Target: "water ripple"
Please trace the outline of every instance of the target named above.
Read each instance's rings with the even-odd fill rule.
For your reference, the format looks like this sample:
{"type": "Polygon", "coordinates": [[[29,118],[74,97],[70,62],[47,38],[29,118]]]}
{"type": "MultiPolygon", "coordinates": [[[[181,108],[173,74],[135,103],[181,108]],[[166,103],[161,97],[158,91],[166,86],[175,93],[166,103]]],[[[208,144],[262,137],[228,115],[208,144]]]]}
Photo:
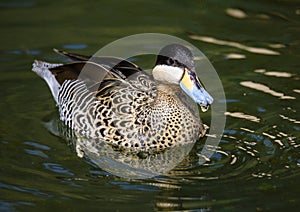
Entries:
{"type": "Polygon", "coordinates": [[[289,78],[293,76],[293,74],[286,72],[271,71],[267,71],[264,69],[257,69],[255,70],[254,71],[254,72],[259,73],[261,73],[267,76],[272,76],[276,77],[289,78]]]}
{"type": "Polygon", "coordinates": [[[44,145],[34,142],[26,141],[28,142],[24,142],[24,144],[25,144],[32,147],[36,148],[38,149],[29,149],[25,148],[24,151],[29,154],[34,156],[38,156],[44,158],[48,158],[48,155],[47,154],[43,152],[44,151],[49,151],[51,148],[45,145],[44,145]],[[42,152],[41,150],[42,150],[43,150],[42,152]]]}
{"type": "Polygon", "coordinates": [[[25,152],[31,155],[38,156],[44,158],[48,158],[48,155],[41,151],[37,150],[28,149],[24,149],[25,152]]]}
{"type": "Polygon", "coordinates": [[[232,117],[244,119],[254,122],[260,122],[260,118],[256,117],[252,115],[250,115],[240,112],[227,112],[223,113],[227,116],[231,116],[232,117]]]}
{"type": "Polygon", "coordinates": [[[294,89],[292,90],[296,93],[300,93],[300,89],[294,89]]]}
{"type": "Polygon", "coordinates": [[[246,57],[247,56],[243,54],[231,53],[230,54],[226,54],[225,57],[227,59],[245,59],[246,57]]]}
{"type": "Polygon", "coordinates": [[[226,14],[234,18],[241,19],[243,19],[247,17],[247,14],[242,10],[235,8],[228,8],[224,11],[226,11],[226,14]]]}
{"type": "Polygon", "coordinates": [[[189,37],[192,39],[197,40],[208,43],[211,43],[219,45],[234,47],[239,49],[247,51],[252,53],[268,55],[280,55],[280,53],[276,51],[264,48],[254,47],[249,46],[241,44],[236,42],[223,40],[217,39],[212,37],[195,35],[190,35],[189,37]]]}
{"type": "Polygon", "coordinates": [[[74,174],[68,170],[64,168],[59,164],[51,163],[45,163],[43,164],[45,168],[53,172],[66,175],[73,176],[74,176],[74,174]]]}
{"type": "Polygon", "coordinates": [[[35,142],[33,142],[27,141],[29,142],[24,142],[24,144],[37,148],[43,150],[50,150],[51,148],[45,145],[40,144],[35,142]]]}
{"type": "Polygon", "coordinates": [[[278,92],[271,89],[267,86],[259,83],[257,83],[250,81],[242,81],[244,82],[240,82],[240,86],[241,85],[245,87],[251,88],[271,95],[276,97],[280,97],[280,99],[297,99],[294,97],[285,95],[284,93],[278,92]]]}
{"type": "Polygon", "coordinates": [[[85,44],[66,44],[62,46],[66,49],[73,49],[74,50],[83,49],[87,48],[87,45],[85,44]]]}
{"type": "Polygon", "coordinates": [[[7,184],[5,183],[1,183],[0,181],[0,188],[4,188],[7,189],[21,192],[30,193],[37,196],[50,197],[51,197],[51,195],[41,191],[38,189],[26,187],[14,185],[7,184]]]}

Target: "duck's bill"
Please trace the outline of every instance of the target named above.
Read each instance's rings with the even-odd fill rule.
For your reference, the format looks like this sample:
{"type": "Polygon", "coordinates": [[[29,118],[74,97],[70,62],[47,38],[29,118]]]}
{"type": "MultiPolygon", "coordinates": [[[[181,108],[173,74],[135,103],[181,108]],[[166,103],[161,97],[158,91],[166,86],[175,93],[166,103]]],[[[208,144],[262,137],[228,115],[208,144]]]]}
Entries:
{"type": "Polygon", "coordinates": [[[181,88],[198,104],[199,104],[203,112],[207,111],[209,107],[213,102],[213,99],[207,91],[206,91],[197,78],[195,72],[185,70],[184,75],[181,80],[180,83],[181,88]]]}

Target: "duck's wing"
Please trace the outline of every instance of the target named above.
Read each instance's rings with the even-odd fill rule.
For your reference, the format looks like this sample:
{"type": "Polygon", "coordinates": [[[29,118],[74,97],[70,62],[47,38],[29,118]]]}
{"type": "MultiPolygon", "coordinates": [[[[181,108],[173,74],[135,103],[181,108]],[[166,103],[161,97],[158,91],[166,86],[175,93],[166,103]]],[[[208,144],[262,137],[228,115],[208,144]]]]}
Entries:
{"type": "Polygon", "coordinates": [[[135,64],[121,58],[115,57],[94,57],[86,56],[78,54],[70,53],[63,51],[54,49],[54,51],[62,55],[66,56],[75,61],[68,64],[56,66],[48,69],[55,77],[58,83],[61,85],[68,80],[77,80],[84,81],[87,87],[91,91],[100,91],[100,93],[110,90],[116,86],[129,84],[139,90],[144,91],[156,89],[153,77],[145,72],[135,64]]]}
{"type": "Polygon", "coordinates": [[[83,81],[88,85],[86,86],[90,86],[93,84],[98,83],[108,78],[117,80],[122,78],[119,75],[107,68],[99,64],[87,61],[77,61],[79,62],[74,62],[62,65],[49,68],[49,70],[55,77],[58,83],[61,85],[66,81],[71,80],[79,80],[83,81]]]}
{"type": "Polygon", "coordinates": [[[87,56],[75,53],[72,53],[60,50],[54,49],[55,52],[59,54],[67,57],[73,61],[87,62],[87,61],[100,65],[113,72],[123,79],[125,79],[139,72],[142,72],[142,69],[135,64],[129,61],[122,58],[109,56],[100,56],[102,57],[94,56],[87,56]]]}

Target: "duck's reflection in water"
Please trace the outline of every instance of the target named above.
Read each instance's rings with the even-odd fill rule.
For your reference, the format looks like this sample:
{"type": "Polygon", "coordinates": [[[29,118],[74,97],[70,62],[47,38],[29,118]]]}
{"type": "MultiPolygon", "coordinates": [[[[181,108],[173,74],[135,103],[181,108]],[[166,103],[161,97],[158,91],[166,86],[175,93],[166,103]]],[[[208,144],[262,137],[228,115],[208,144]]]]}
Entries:
{"type": "Polygon", "coordinates": [[[81,136],[76,132],[68,128],[56,117],[45,123],[46,128],[53,134],[68,140],[78,156],[86,158],[100,168],[114,175],[121,177],[133,179],[140,179],[149,178],[161,175],[166,175],[175,167],[182,162],[192,149],[196,141],[188,142],[187,144],[181,145],[156,153],[150,154],[141,152],[132,154],[134,153],[120,151],[109,144],[98,139],[84,138],[86,137],[81,136]]]}

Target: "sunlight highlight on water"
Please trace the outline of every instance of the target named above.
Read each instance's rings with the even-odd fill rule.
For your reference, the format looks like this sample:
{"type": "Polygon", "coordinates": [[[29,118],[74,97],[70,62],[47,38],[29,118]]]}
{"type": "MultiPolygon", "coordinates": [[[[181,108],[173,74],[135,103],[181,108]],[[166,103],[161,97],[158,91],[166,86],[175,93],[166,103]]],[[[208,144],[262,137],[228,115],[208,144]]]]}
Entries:
{"type": "Polygon", "coordinates": [[[285,95],[284,93],[278,92],[273,90],[267,86],[262,84],[249,81],[243,81],[245,82],[240,82],[241,85],[245,87],[251,88],[271,95],[276,97],[280,97],[280,99],[297,99],[294,97],[285,95]]]}
{"type": "Polygon", "coordinates": [[[214,38],[213,37],[194,35],[190,35],[190,38],[196,40],[203,41],[201,42],[211,43],[219,45],[234,47],[238,49],[244,50],[252,53],[270,55],[280,55],[280,53],[276,51],[264,48],[253,47],[241,44],[236,42],[223,40],[214,38]]]}
{"type": "Polygon", "coordinates": [[[241,112],[225,112],[225,115],[230,116],[237,118],[245,119],[253,122],[260,122],[260,118],[253,116],[254,115],[245,114],[241,112]]]}
{"type": "Polygon", "coordinates": [[[285,78],[289,78],[293,76],[293,74],[291,73],[285,72],[271,71],[267,71],[264,69],[258,69],[254,70],[254,72],[259,73],[261,73],[267,76],[281,77],[285,78]]]}

